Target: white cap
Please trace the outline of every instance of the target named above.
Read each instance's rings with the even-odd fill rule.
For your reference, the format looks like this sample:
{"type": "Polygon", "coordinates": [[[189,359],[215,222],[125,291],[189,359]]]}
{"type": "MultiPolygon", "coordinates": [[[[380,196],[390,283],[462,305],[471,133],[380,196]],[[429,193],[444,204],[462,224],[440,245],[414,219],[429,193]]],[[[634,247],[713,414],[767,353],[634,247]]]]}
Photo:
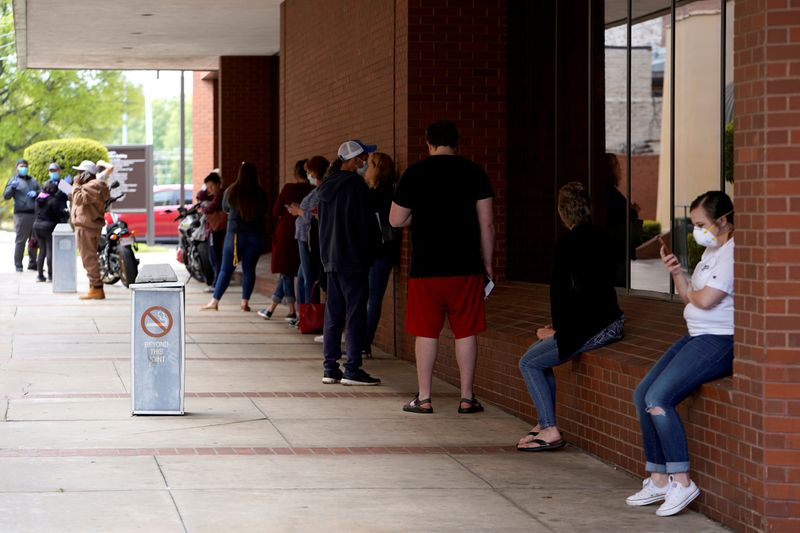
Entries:
{"type": "Polygon", "coordinates": [[[83,160],[79,166],[73,166],[72,169],[88,172],[92,174],[97,174],[97,169],[95,163],[89,160],[83,160]]]}
{"type": "Polygon", "coordinates": [[[112,167],[113,166],[109,163],[101,159],[97,161],[96,166],[97,167],[102,167],[107,169],[112,167]]]}
{"type": "Polygon", "coordinates": [[[376,145],[368,145],[363,143],[359,140],[350,140],[341,144],[338,150],[338,158],[342,161],[347,161],[365,152],[370,153],[376,151],[377,147],[376,145]]]}

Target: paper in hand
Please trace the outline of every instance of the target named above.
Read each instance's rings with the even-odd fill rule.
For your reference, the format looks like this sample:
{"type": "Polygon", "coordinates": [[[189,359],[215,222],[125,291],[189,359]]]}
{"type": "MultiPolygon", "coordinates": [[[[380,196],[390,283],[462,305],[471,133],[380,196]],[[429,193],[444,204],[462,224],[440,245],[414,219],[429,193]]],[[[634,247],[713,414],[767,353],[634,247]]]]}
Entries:
{"type": "Polygon", "coordinates": [[[70,184],[66,182],[67,181],[63,179],[58,182],[58,189],[65,193],[68,196],[72,194],[73,188],[70,184]]]}
{"type": "Polygon", "coordinates": [[[487,299],[491,293],[495,285],[491,278],[487,276],[485,276],[484,283],[484,298],[487,299]]]}

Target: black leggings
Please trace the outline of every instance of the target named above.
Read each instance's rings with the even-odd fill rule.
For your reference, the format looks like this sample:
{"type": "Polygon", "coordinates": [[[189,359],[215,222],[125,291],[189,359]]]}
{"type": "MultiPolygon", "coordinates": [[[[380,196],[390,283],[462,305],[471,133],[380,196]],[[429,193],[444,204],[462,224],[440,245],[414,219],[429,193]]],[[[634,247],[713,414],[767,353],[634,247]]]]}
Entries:
{"type": "Polygon", "coordinates": [[[52,236],[53,230],[39,229],[34,228],[34,232],[38,241],[39,251],[37,263],[38,274],[40,278],[45,276],[43,272],[45,259],[47,262],[48,276],[51,280],[53,276],[52,263],[52,236]]]}

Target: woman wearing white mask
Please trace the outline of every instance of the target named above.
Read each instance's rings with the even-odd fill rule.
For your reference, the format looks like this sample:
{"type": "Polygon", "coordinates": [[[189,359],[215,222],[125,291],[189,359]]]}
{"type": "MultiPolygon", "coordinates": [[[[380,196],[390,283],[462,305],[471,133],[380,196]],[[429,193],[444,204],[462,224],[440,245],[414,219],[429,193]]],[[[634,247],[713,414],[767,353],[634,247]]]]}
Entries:
{"type": "Polygon", "coordinates": [[[685,304],[684,314],[689,334],[676,342],[654,365],[636,389],[634,397],[642,432],[648,477],[643,482],[643,489],[626,499],[629,506],[641,506],[664,501],[655,514],[662,516],[671,516],[681,511],[701,493],[689,475],[689,458],[685,432],[675,406],[704,383],[729,375],[732,371],[734,322],[733,290],[734,280],[733,204],[725,192],[709,191],[693,201],[690,207],[690,215],[694,228],[694,241],[706,248],[690,279],[683,271],[676,257],[662,244],[660,255],[665,266],[672,275],[677,293],[685,304]]]}

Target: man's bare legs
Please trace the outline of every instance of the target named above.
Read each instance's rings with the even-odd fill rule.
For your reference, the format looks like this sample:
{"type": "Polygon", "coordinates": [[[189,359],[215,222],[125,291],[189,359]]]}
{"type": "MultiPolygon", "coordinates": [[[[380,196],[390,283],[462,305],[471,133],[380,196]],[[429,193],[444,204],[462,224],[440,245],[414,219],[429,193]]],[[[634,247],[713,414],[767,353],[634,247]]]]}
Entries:
{"type": "MultiPolygon", "coordinates": [[[[460,385],[462,398],[472,399],[474,395],[473,387],[477,355],[477,340],[475,335],[455,340],[455,345],[456,357],[460,373],[460,385]]],[[[471,404],[461,402],[461,408],[469,408],[471,404]]]]}
{"type": "MultiPolygon", "coordinates": [[[[438,338],[416,337],[415,344],[415,351],[419,390],[419,399],[429,399],[431,395],[433,369],[437,354],[438,348],[438,338]]],[[[425,403],[420,406],[426,408],[431,407],[431,403],[425,403]]]]}

